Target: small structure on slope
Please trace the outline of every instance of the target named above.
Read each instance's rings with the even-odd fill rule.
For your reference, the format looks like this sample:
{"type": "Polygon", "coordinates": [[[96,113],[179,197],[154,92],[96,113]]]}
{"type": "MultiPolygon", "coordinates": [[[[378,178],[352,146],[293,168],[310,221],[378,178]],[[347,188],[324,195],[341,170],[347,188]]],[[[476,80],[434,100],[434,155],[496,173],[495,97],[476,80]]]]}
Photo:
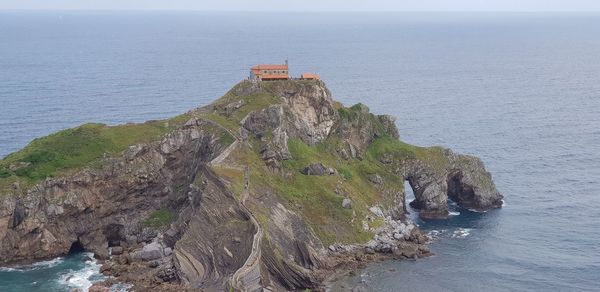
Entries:
{"type": "Polygon", "coordinates": [[[250,72],[249,79],[253,81],[267,81],[288,80],[292,79],[299,80],[320,80],[320,76],[314,73],[305,73],[301,74],[300,78],[292,78],[289,74],[289,69],[288,62],[286,59],[285,64],[263,64],[254,66],[250,68],[250,72]]]}
{"type": "Polygon", "coordinates": [[[289,78],[288,63],[286,59],[285,64],[281,65],[268,65],[264,64],[255,66],[250,69],[250,74],[249,79],[252,80],[261,81],[284,80],[288,80],[289,78]]]}
{"type": "Polygon", "coordinates": [[[305,80],[320,80],[320,76],[316,74],[312,73],[303,73],[300,79],[305,80]]]}

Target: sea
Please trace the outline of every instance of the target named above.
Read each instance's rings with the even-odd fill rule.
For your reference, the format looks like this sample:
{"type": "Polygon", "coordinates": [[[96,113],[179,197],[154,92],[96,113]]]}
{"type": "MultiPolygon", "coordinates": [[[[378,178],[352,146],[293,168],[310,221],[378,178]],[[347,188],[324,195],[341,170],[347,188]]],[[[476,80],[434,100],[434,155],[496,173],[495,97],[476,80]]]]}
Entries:
{"type": "MultiPolygon", "coordinates": [[[[296,76],[304,72],[319,73],[337,100],[347,105],[363,102],[375,113],[395,115],[402,141],[423,146],[439,145],[483,159],[506,203],[503,208],[479,214],[451,205],[452,215],[448,220],[420,220],[413,211],[410,216],[431,236],[433,257],[411,261],[387,261],[374,263],[353,275],[342,276],[331,286],[331,291],[545,291],[600,291],[600,13],[384,12],[362,13],[189,12],[143,11],[0,11],[0,157],[16,151],[37,137],[92,121],[114,125],[170,117],[213,101],[246,76],[252,64],[289,62],[291,73],[296,76]]],[[[101,277],[96,263],[84,254],[75,254],[31,265],[0,269],[0,291],[69,291],[75,287],[84,290],[101,277]]]]}

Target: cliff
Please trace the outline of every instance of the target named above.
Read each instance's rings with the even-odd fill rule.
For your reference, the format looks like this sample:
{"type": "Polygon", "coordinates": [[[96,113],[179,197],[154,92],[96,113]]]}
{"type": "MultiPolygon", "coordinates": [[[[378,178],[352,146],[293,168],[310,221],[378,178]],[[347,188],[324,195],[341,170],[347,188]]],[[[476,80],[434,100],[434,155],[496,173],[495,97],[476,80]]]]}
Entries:
{"type": "Polygon", "coordinates": [[[29,146],[0,160],[0,265],[60,256],[81,247],[105,261],[102,271],[115,277],[105,282],[122,281],[134,284],[139,289],[174,290],[191,289],[256,291],[263,287],[274,290],[318,289],[331,271],[383,256],[409,258],[429,255],[425,236],[406,219],[404,182],[409,181],[417,199],[410,203],[425,218],[445,218],[448,214],[448,198],[465,207],[479,211],[500,207],[502,198],[480,160],[439,147],[423,148],[401,142],[393,117],[372,114],[366,106],[359,104],[348,108],[333,100],[329,91],[321,81],[282,81],[257,83],[243,80],[214,103],[168,120],[110,127],[99,124],[88,124],[34,140],[29,146]]]}

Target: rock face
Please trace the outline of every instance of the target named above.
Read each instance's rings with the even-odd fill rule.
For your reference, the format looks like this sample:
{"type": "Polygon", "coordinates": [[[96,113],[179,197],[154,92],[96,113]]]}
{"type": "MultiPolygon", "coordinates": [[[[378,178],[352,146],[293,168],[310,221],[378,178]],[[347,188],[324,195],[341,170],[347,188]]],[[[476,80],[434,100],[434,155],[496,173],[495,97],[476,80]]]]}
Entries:
{"type": "Polygon", "coordinates": [[[291,136],[299,138],[309,144],[313,144],[325,140],[328,136],[333,126],[339,119],[338,111],[336,110],[329,90],[321,84],[315,86],[303,84],[295,82],[287,82],[273,88],[271,92],[275,95],[283,98],[288,115],[286,132],[291,136]]]}
{"type": "Polygon", "coordinates": [[[490,175],[485,169],[481,160],[476,157],[456,154],[449,150],[444,150],[443,155],[449,161],[443,169],[435,169],[420,161],[414,161],[407,165],[404,171],[405,178],[410,183],[415,195],[415,200],[410,203],[412,207],[420,210],[420,216],[426,218],[443,218],[448,216],[448,199],[452,200],[462,207],[477,211],[483,211],[493,208],[502,207],[502,196],[496,189],[490,175]]]}
{"type": "Polygon", "coordinates": [[[171,205],[175,206],[186,203],[186,197],[180,194],[186,190],[198,171],[199,167],[203,161],[208,161],[224,147],[215,142],[219,133],[211,125],[199,120],[193,120],[183,127],[167,135],[160,141],[132,147],[119,158],[109,160],[103,169],[96,170],[88,169],[69,177],[53,179],[49,178],[29,190],[25,197],[9,197],[3,200],[3,206],[0,210],[0,222],[7,221],[9,223],[0,225],[0,263],[35,260],[66,254],[73,244],[79,244],[98,255],[107,255],[108,241],[125,241],[126,236],[132,234],[143,240],[144,228],[139,219],[164,205],[171,205]]]}
{"type": "Polygon", "coordinates": [[[344,138],[345,144],[338,149],[343,159],[358,158],[362,158],[362,154],[373,140],[379,137],[385,136],[389,136],[395,139],[399,139],[399,134],[395,124],[395,118],[388,115],[382,115],[376,116],[370,113],[369,107],[359,103],[348,109],[341,109],[340,120],[334,125],[333,132],[337,135],[344,138]]]}
{"type": "Polygon", "coordinates": [[[317,289],[331,271],[359,257],[379,253],[401,258],[426,256],[425,238],[416,227],[405,220],[405,200],[402,184],[407,179],[417,198],[410,204],[421,210],[420,215],[427,218],[448,216],[448,198],[464,207],[479,211],[500,207],[502,200],[481,160],[475,157],[460,155],[439,147],[419,148],[401,143],[394,119],[389,116],[375,116],[362,104],[346,108],[333,101],[329,91],[321,81],[250,82],[245,80],[212,105],[189,112],[185,123],[159,140],[133,146],[116,157],[103,158],[98,167],[88,167],[54,178],[48,178],[29,188],[24,195],[0,194],[0,265],[59,256],[78,249],[93,251],[97,257],[106,260],[103,271],[133,285],[139,290],[178,291],[188,289],[259,291],[263,288],[273,291],[317,289]],[[335,242],[357,242],[357,236],[366,232],[374,237],[368,244],[343,246],[335,242]]]}

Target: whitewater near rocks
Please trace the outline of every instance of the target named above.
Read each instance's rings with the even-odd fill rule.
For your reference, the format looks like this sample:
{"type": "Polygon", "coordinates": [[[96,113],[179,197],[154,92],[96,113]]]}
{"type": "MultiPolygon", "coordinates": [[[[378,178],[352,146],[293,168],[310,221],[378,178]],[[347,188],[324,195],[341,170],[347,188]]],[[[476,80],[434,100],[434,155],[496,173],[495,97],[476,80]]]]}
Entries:
{"type": "Polygon", "coordinates": [[[151,122],[152,134],[140,135],[149,124],[117,126],[87,125],[43,138],[0,161],[0,264],[8,265],[57,257],[79,248],[93,252],[103,263],[100,271],[111,277],[93,287],[109,286],[119,282],[132,284],[135,288],[174,291],[199,288],[219,290],[228,289],[253,291],[265,288],[273,290],[320,289],[332,270],[345,268],[382,257],[409,258],[428,256],[427,237],[406,219],[407,211],[403,184],[408,180],[416,197],[410,204],[425,218],[444,218],[448,216],[448,199],[468,209],[480,211],[500,207],[502,198],[481,161],[476,157],[458,154],[441,147],[424,148],[402,143],[393,117],[373,115],[362,103],[348,108],[333,100],[322,81],[290,81],[260,82],[242,81],[214,103],[169,120],[151,122]],[[103,149],[80,166],[57,163],[65,156],[36,148],[52,149],[58,143],[81,150],[96,145],[95,134],[125,147],[103,149]],[[122,140],[133,132],[141,137],[127,146],[122,140]]]}

